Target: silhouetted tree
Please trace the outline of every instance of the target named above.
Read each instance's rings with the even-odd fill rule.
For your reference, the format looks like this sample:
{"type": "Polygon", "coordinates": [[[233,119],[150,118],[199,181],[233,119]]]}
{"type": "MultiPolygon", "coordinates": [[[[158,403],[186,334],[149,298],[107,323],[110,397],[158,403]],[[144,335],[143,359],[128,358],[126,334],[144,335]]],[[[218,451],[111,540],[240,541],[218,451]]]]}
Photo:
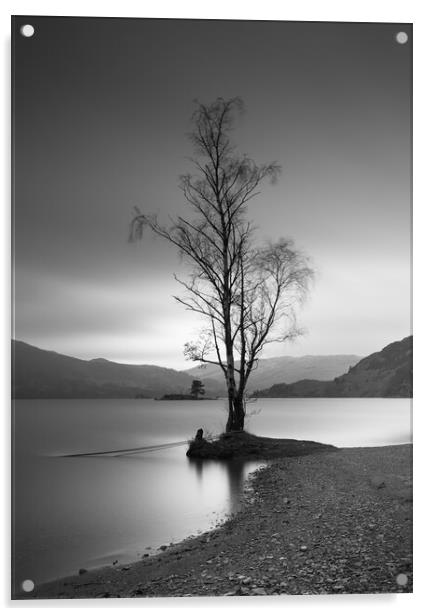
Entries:
{"type": "Polygon", "coordinates": [[[193,380],[192,383],[190,391],[191,395],[192,395],[197,399],[199,395],[203,395],[205,394],[205,390],[202,381],[198,380],[193,380]]]}
{"type": "Polygon", "coordinates": [[[220,366],[226,381],[228,404],[227,431],[242,430],[244,426],[246,388],[249,377],[265,345],[271,342],[293,339],[301,333],[296,326],[295,311],[307,292],[312,273],[307,258],[296,249],[292,240],[284,238],[257,248],[253,244],[253,227],[246,217],[248,201],[258,194],[258,189],[265,180],[275,181],[280,169],[276,163],[258,165],[247,156],[238,154],[230,138],[236,113],[242,111],[243,105],[240,98],[226,100],[220,98],[208,105],[198,103],[192,118],[194,129],[190,135],[197,156],[192,160],[196,175],[187,174],[181,177],[181,189],[194,215],[187,219],[179,216],[170,227],[161,225],[155,216],[144,214],[138,209],[131,225],[131,239],[141,238],[144,228],[148,227],[159,236],[174,244],[191,267],[190,277],[186,280],[176,278],[186,291],[185,296],[174,298],[188,309],[205,317],[207,326],[198,342],[185,344],[185,354],[188,359],[220,366]]]}

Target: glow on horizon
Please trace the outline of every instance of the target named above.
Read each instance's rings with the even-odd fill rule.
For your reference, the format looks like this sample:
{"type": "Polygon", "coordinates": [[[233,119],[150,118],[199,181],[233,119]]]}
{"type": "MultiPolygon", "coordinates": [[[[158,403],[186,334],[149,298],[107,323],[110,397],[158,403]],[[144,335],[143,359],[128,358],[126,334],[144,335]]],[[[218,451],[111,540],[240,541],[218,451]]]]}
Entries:
{"type": "MultiPolygon", "coordinates": [[[[60,282],[54,279],[46,279],[38,283],[39,296],[34,297],[34,303],[18,303],[16,310],[17,338],[41,348],[84,359],[103,358],[121,363],[158,365],[186,371],[198,364],[185,361],[182,353],[184,343],[199,336],[203,321],[176,303],[172,296],[178,290],[177,283],[169,276],[162,280],[152,280],[152,298],[137,285],[134,280],[95,284],[78,279],[60,282]],[[51,300],[38,309],[43,297],[51,300]],[[73,297],[80,297],[79,306],[73,303],[73,297]]],[[[387,344],[410,334],[409,312],[410,308],[409,268],[399,263],[374,265],[366,268],[367,285],[357,283],[364,280],[364,262],[345,261],[337,265],[332,263],[329,270],[321,272],[307,302],[299,315],[299,323],[305,327],[306,334],[293,342],[268,345],[262,357],[347,354],[364,356],[379,350],[387,344]],[[388,303],[392,306],[390,315],[387,310],[388,303]],[[340,305],[340,296],[344,298],[340,305]]]]}

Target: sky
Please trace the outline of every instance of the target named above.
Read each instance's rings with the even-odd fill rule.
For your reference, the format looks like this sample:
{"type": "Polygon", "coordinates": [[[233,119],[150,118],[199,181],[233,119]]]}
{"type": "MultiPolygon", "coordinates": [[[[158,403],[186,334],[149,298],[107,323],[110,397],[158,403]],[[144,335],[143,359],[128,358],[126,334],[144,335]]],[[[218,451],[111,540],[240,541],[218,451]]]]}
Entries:
{"type": "Polygon", "coordinates": [[[203,323],[172,299],[180,291],[172,275],[186,272],[174,248],[148,233],[140,243],[128,244],[128,229],[135,205],[164,219],[188,212],[178,185],[180,175],[191,170],[192,147],[187,138],[195,99],[208,103],[219,97],[242,97],[246,110],[232,135],[239,149],[260,163],[277,160],[283,170],[277,185],[267,185],[249,205],[249,217],[257,225],[256,242],[288,236],[311,257],[317,276],[308,300],[297,317],[307,333],[295,342],[267,346],[265,356],[350,353],[364,356],[410,334],[411,166],[411,26],[407,24],[374,24],[20,17],[14,21],[13,121],[14,127],[14,337],[40,347],[86,359],[101,357],[128,363],[151,363],[177,368],[192,367],[183,359],[183,344],[197,336],[203,323]],[[26,39],[18,33],[23,22],[35,26],[35,36],[26,39]],[[408,42],[400,45],[395,37],[401,31],[408,33],[408,42]]]}

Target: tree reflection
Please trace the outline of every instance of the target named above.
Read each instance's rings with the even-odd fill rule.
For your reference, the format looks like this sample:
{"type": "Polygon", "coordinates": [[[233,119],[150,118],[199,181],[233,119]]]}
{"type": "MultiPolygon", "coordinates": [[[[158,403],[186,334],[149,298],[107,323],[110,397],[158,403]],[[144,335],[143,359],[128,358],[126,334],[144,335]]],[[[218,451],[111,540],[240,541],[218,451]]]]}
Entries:
{"type": "Polygon", "coordinates": [[[204,460],[197,458],[187,458],[192,468],[196,471],[196,475],[199,481],[200,482],[201,482],[203,474],[203,472],[204,460]]]}
{"type": "Polygon", "coordinates": [[[245,471],[245,463],[241,460],[226,462],[225,466],[228,478],[230,510],[231,515],[239,510],[243,492],[245,471]]]}
{"type": "Polygon", "coordinates": [[[243,460],[228,461],[224,461],[205,460],[197,458],[188,458],[189,463],[194,470],[200,483],[202,482],[204,474],[204,468],[208,469],[215,465],[226,473],[227,478],[229,513],[232,514],[239,510],[244,487],[246,464],[243,460]]]}

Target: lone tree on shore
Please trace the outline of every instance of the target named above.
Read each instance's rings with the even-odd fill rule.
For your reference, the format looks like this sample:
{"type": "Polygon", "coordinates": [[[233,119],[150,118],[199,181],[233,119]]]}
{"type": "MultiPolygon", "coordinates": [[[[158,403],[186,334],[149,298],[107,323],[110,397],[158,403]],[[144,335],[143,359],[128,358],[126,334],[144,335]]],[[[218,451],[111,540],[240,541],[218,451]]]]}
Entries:
{"type": "Polygon", "coordinates": [[[220,98],[208,105],[198,103],[192,118],[194,129],[189,137],[195,149],[194,167],[195,174],[182,175],[180,185],[185,198],[191,207],[191,215],[188,219],[179,216],[171,226],[162,226],[155,216],[142,213],[138,208],[131,224],[131,240],[140,239],[146,227],[178,248],[181,255],[192,268],[188,280],[175,279],[185,288],[185,296],[174,298],[188,309],[203,316],[207,324],[199,341],[185,344],[185,356],[192,361],[219,365],[225,378],[228,398],[228,414],[226,432],[244,429],[246,386],[251,373],[257,366],[258,359],[265,344],[293,339],[301,333],[296,325],[295,311],[305,297],[313,273],[305,256],[295,248],[293,241],[285,238],[259,247],[254,246],[253,239],[255,230],[247,217],[247,203],[258,194],[259,187],[266,179],[274,183],[280,171],[279,164],[273,163],[259,165],[247,156],[238,153],[231,140],[231,133],[236,115],[244,107],[240,98],[226,100],[220,98]]]}
{"type": "Polygon", "coordinates": [[[205,390],[203,384],[201,380],[193,380],[191,385],[190,394],[193,396],[197,399],[199,395],[203,395],[205,394],[205,390]]]}

